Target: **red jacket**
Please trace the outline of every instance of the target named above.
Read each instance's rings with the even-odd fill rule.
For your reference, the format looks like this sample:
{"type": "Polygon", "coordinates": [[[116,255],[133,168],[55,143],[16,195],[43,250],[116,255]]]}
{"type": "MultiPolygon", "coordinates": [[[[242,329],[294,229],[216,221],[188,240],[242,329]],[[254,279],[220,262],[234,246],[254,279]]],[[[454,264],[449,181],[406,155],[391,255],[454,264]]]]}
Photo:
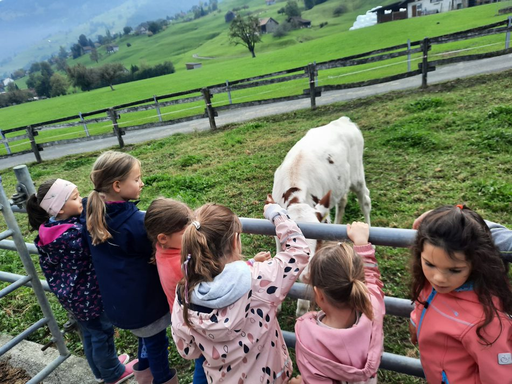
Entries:
{"type": "Polygon", "coordinates": [[[175,293],[177,284],[183,277],[183,273],[181,267],[181,250],[173,248],[168,249],[164,249],[159,245],[157,243],[155,256],[159,276],[162,287],[167,298],[170,310],[172,313],[172,309],[175,299],[175,293]]]}
{"type": "Polygon", "coordinates": [[[501,325],[497,316],[481,332],[487,340],[497,340],[490,346],[483,345],[476,332],[478,326],[484,317],[483,308],[472,288],[472,283],[467,283],[450,293],[444,294],[438,293],[427,283],[420,295],[420,300],[429,303],[425,306],[417,302],[411,314],[411,322],[416,328],[422,364],[428,383],[433,384],[512,384],[512,319],[510,315],[500,313],[501,325]]]}

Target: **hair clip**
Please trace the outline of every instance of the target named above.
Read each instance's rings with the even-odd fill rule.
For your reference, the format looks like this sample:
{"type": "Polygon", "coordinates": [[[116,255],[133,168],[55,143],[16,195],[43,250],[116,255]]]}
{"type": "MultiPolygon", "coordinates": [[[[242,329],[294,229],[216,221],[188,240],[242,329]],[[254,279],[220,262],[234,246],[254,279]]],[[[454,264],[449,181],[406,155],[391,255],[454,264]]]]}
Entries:
{"type": "Polygon", "coordinates": [[[460,209],[462,211],[464,209],[464,205],[460,204],[457,204],[456,207],[460,209]]]}
{"type": "Polygon", "coordinates": [[[187,257],[186,261],[183,263],[183,267],[185,278],[185,298],[184,298],[186,303],[189,304],[189,300],[188,283],[188,264],[191,258],[191,254],[188,254],[187,257]]]}
{"type": "Polygon", "coordinates": [[[201,227],[199,222],[197,221],[192,221],[192,223],[191,224],[195,226],[196,230],[199,230],[200,228],[201,227]]]}

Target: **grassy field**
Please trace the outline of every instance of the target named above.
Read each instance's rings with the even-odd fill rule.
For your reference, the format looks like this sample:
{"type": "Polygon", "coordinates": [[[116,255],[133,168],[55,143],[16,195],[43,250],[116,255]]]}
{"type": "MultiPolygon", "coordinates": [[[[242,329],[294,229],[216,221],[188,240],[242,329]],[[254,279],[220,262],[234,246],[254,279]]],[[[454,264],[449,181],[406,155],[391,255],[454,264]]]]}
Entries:
{"type": "MultiPolygon", "coordinates": [[[[116,91],[105,88],[0,109],[0,129],[7,129],[108,107],[148,97],[196,88],[306,65],[312,61],[320,62],[399,44],[422,39],[426,36],[433,37],[504,20],[505,16],[496,17],[497,10],[507,5],[502,2],[451,12],[381,24],[348,32],[357,14],[376,5],[376,1],[352,2],[348,13],[337,18],[332,17],[332,11],[337,4],[329,1],[303,13],[303,17],[313,20],[313,27],[290,32],[288,36],[279,38],[264,34],[262,43],[256,46],[256,58],[252,59],[248,51],[240,46],[235,47],[229,44],[227,34],[228,26],[224,21],[224,13],[215,13],[191,22],[172,25],[162,32],[150,38],[143,36],[122,37],[120,44],[120,52],[110,55],[104,54],[99,64],[110,62],[122,62],[126,67],[143,61],[151,65],[170,59],[176,67],[176,73],[155,78],[116,86],[116,91]],[[199,70],[185,71],[185,62],[200,61],[204,66],[199,70]],[[319,28],[319,23],[325,21],[329,23],[325,28],[319,28]],[[193,54],[212,59],[195,59],[193,54]],[[127,49],[125,42],[129,42],[133,45],[127,49]]],[[[319,85],[346,83],[381,77],[406,71],[406,63],[395,65],[404,59],[395,60],[384,63],[320,72],[319,85]]],[[[281,84],[264,89],[239,91],[233,102],[301,93],[306,86],[306,81],[281,84]]],[[[499,35],[434,47],[432,54],[469,48],[471,53],[504,48],[504,35],[499,35]]],[[[284,3],[278,3],[269,7],[262,6],[261,2],[253,0],[248,3],[252,12],[260,17],[271,16],[282,22],[284,18],[276,12],[284,3]]],[[[93,66],[88,55],[76,60],[70,60],[69,65],[74,65],[79,62],[93,66]]],[[[243,3],[239,1],[226,2],[221,6],[227,9],[243,3]]],[[[149,115],[143,114],[130,119],[144,119],[149,115]]],[[[43,142],[47,133],[43,131],[40,138],[43,142]]],[[[413,61],[413,69],[417,67],[417,61],[413,61]]]]}
{"type": "MultiPolygon", "coordinates": [[[[372,199],[372,225],[377,227],[410,228],[415,217],[426,210],[444,204],[465,203],[486,218],[512,227],[512,93],[512,71],[435,85],[428,89],[394,93],[321,107],[314,111],[306,110],[226,126],[214,132],[175,135],[163,140],[129,146],[125,150],[141,160],[145,187],[139,207],[145,210],[154,197],[163,196],[179,199],[196,208],[208,201],[227,205],[242,217],[262,218],[262,207],[266,194],[272,191],[273,173],[289,149],[310,129],[346,115],[359,125],[365,138],[364,159],[367,183],[372,199]]],[[[36,186],[52,176],[73,180],[84,195],[92,188],[88,176],[98,151],[28,166],[36,186]]],[[[18,333],[41,316],[30,291],[18,290],[3,300],[0,310],[0,329],[13,334],[18,333]]],[[[408,250],[385,247],[376,247],[387,296],[408,297],[408,250]]],[[[385,320],[385,351],[417,357],[417,350],[408,342],[407,320],[388,316],[385,320]]],[[[244,253],[249,256],[261,250],[274,249],[273,239],[264,236],[242,235],[244,253]]],[[[13,252],[0,251],[0,264],[5,272],[23,273],[21,263],[13,252]]],[[[184,382],[190,382],[192,367],[171,348],[171,360],[178,368],[184,382]]],[[[116,341],[120,350],[136,354],[136,342],[128,332],[120,330],[116,341]]],[[[423,381],[381,370],[379,377],[380,383],[419,383],[423,381]]],[[[294,303],[287,301],[280,318],[283,329],[294,330],[294,303]]],[[[363,219],[355,196],[350,196],[344,223],[363,219]]],[[[4,171],[1,176],[5,189],[13,194],[16,181],[12,172],[4,171]]],[[[53,296],[48,295],[60,323],[66,322],[65,314],[53,296]]],[[[27,231],[27,217],[20,215],[19,222],[28,242],[32,241],[34,234],[27,231]]],[[[82,353],[76,336],[69,336],[69,347],[77,354],[82,353]]],[[[42,332],[36,332],[30,339],[43,343],[42,332]]],[[[0,221],[0,231],[4,230],[4,224],[0,221]]]]}

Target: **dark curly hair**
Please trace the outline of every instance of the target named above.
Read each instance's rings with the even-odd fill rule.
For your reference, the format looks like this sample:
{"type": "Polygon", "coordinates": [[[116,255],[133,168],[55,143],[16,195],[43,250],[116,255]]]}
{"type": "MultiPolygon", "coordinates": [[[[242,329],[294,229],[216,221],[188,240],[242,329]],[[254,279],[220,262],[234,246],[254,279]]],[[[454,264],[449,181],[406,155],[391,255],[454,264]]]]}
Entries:
{"type": "Polygon", "coordinates": [[[500,320],[500,335],[502,328],[502,315],[500,318],[500,312],[512,314],[512,292],[510,282],[507,275],[507,269],[498,249],[494,244],[490,230],[480,215],[465,206],[442,206],[428,213],[420,224],[415,241],[412,247],[412,300],[417,301],[424,305],[419,296],[426,283],[426,278],[423,272],[421,262],[421,255],[425,243],[441,248],[455,261],[455,253],[459,252],[464,254],[467,260],[471,265],[471,272],[468,278],[473,284],[473,288],[484,310],[484,318],[477,328],[477,334],[480,340],[486,345],[492,345],[499,336],[492,340],[487,340],[482,334],[483,329],[496,317],[500,320]],[[492,300],[497,298],[497,302],[492,300]]]}

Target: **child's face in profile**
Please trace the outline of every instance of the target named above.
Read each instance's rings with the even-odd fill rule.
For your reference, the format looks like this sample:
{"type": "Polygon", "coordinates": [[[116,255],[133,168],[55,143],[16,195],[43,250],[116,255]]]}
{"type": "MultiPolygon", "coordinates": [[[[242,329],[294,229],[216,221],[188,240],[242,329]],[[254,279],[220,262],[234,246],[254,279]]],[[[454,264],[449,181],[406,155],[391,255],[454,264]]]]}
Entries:
{"type": "Polygon", "coordinates": [[[171,233],[173,234],[160,234],[158,237],[158,241],[163,248],[170,248],[181,249],[182,239],[183,235],[185,231],[186,227],[181,230],[182,231],[171,233]]]}
{"type": "Polygon", "coordinates": [[[76,187],[66,202],[57,215],[58,219],[62,220],[67,219],[71,217],[80,215],[83,209],[82,203],[82,199],[76,187]]]}
{"type": "Polygon", "coordinates": [[[426,278],[437,292],[442,293],[448,293],[460,287],[467,281],[472,269],[470,263],[466,261],[465,254],[456,251],[453,258],[442,248],[434,246],[426,241],[421,254],[421,263],[423,272],[426,278]]]}

